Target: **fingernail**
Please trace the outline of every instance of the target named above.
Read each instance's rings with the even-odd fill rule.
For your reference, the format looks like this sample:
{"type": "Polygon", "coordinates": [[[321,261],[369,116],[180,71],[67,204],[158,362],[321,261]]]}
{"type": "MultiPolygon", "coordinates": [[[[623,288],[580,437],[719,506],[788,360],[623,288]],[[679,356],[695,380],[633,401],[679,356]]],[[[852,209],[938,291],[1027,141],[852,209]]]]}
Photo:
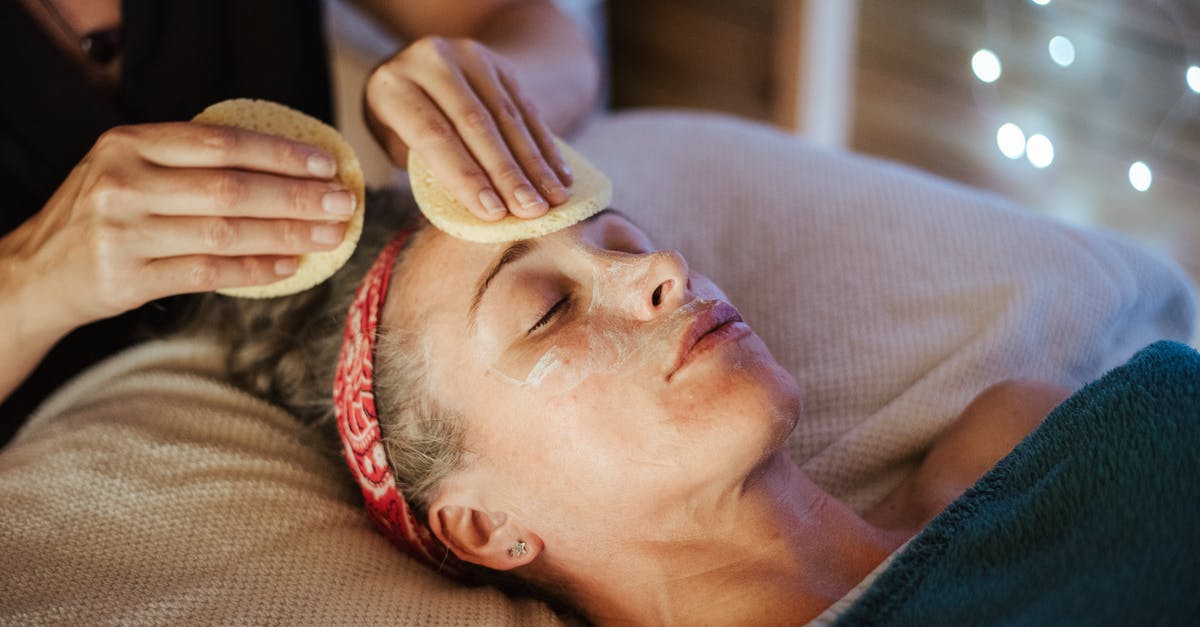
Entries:
{"type": "Polygon", "coordinates": [[[320,244],[336,244],[341,242],[343,236],[344,228],[342,225],[319,224],[312,227],[311,235],[313,242],[320,244]]]}
{"type": "Polygon", "coordinates": [[[296,258],[284,258],[276,261],[274,265],[274,270],[277,275],[282,276],[287,276],[292,274],[297,270],[298,264],[296,258]]]}
{"type": "Polygon", "coordinates": [[[514,195],[523,208],[529,209],[539,207],[547,204],[545,200],[531,187],[527,185],[520,185],[514,191],[514,195]]]}
{"type": "Polygon", "coordinates": [[[336,173],[336,162],[330,157],[326,155],[318,153],[314,153],[307,158],[307,170],[314,176],[325,178],[333,177],[336,173]]]}
{"type": "Polygon", "coordinates": [[[561,198],[555,202],[562,202],[568,197],[568,193],[565,187],[555,179],[548,179],[541,182],[545,197],[548,201],[554,198],[561,198]]]}
{"type": "Polygon", "coordinates": [[[325,211],[332,214],[345,216],[353,214],[356,206],[356,199],[355,195],[347,191],[333,191],[325,194],[322,199],[322,206],[325,211]]]}
{"type": "Polygon", "coordinates": [[[563,181],[564,185],[569,185],[573,180],[573,174],[566,162],[561,162],[558,168],[558,172],[563,176],[565,180],[563,181]]]}
{"type": "Polygon", "coordinates": [[[492,189],[485,189],[478,194],[480,203],[491,217],[496,217],[503,216],[506,210],[499,196],[492,189]]]}

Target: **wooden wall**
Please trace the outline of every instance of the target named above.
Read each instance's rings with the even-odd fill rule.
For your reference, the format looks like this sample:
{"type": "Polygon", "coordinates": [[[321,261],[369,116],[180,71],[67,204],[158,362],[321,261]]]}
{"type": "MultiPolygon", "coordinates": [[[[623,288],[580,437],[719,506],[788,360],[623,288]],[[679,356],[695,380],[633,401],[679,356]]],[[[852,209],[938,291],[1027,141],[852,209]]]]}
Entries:
{"type": "MultiPolygon", "coordinates": [[[[1103,224],[1124,230],[1175,256],[1200,278],[1200,95],[1187,90],[1183,76],[1188,63],[1200,65],[1200,4],[1187,0],[1055,0],[1043,7],[1026,0],[860,0],[850,149],[901,161],[952,179],[1005,194],[1031,208],[1071,220],[1103,224]],[[1042,132],[1054,142],[1055,161],[1039,171],[1024,159],[1010,161],[998,152],[995,138],[997,127],[1011,120],[1028,133],[1042,132]],[[985,85],[970,72],[970,57],[979,47],[995,50],[1004,65],[1001,79],[985,85]],[[1056,33],[1071,37],[1077,52],[1075,64],[1065,68],[1052,63],[1045,45],[1056,33]],[[1137,192],[1128,184],[1128,166],[1137,159],[1149,163],[1155,178],[1149,192],[1137,192]]],[[[774,120],[780,89],[780,55],[794,54],[794,34],[779,32],[786,0],[608,0],[613,107],[670,106],[716,110],[764,121],[774,120]]]]}

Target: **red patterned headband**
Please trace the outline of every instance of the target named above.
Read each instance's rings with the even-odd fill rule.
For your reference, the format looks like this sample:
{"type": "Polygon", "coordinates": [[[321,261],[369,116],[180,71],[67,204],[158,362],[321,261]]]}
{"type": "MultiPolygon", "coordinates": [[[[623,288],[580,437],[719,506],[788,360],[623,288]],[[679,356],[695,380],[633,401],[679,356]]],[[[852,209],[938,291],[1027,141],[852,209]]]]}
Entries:
{"type": "Polygon", "coordinates": [[[337,424],[347,462],[364,495],[366,509],[382,533],[400,548],[427,566],[447,575],[461,578],[464,574],[461,563],[433,534],[425,524],[417,519],[399,490],[387,457],[377,416],[373,384],[373,365],[377,330],[394,264],[409,232],[401,230],[381,252],[363,280],[350,307],[335,377],[333,391],[337,424]]]}

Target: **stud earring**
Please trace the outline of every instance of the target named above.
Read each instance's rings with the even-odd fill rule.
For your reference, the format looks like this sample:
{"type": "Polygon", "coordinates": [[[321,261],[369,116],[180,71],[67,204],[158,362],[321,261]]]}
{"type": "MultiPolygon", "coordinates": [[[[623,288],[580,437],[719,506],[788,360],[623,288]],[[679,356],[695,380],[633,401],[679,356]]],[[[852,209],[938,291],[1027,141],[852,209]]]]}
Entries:
{"type": "Polygon", "coordinates": [[[507,550],[509,556],[515,558],[521,557],[527,554],[527,546],[525,541],[519,538],[514,545],[507,550]]]}

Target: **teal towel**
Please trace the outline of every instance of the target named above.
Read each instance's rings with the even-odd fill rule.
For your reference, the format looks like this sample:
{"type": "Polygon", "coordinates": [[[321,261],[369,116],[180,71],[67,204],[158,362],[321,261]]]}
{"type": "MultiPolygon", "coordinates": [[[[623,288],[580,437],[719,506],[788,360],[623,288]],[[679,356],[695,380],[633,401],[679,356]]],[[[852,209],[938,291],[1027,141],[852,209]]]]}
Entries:
{"type": "Polygon", "coordinates": [[[1200,625],[1200,353],[1182,344],[1161,341],[1142,350],[1127,363],[1082,389],[1056,408],[1038,428],[921,532],[836,625],[1200,625]]]}

